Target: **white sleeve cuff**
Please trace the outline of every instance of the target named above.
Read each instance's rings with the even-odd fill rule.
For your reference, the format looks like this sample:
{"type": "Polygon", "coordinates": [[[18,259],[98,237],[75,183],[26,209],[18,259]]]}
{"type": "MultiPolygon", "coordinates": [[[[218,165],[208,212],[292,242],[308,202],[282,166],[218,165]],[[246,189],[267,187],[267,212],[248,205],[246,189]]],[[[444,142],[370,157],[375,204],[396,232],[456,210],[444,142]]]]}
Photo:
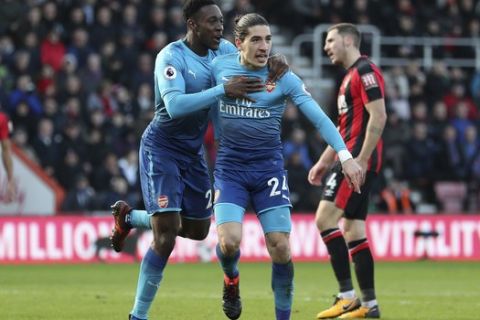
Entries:
{"type": "Polygon", "coordinates": [[[342,150],[338,152],[338,156],[341,163],[344,163],[345,161],[353,158],[351,154],[348,150],[342,150]]]}

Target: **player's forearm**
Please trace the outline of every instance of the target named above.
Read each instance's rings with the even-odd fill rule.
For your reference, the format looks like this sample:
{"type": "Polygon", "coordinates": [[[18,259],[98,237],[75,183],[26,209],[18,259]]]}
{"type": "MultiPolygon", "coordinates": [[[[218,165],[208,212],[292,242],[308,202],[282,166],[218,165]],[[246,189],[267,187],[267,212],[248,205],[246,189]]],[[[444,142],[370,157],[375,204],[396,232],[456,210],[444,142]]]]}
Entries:
{"type": "Polygon", "coordinates": [[[333,163],[333,162],[335,159],[336,153],[334,149],[330,146],[327,146],[327,147],[322,154],[319,159],[318,162],[320,162],[324,163],[328,166],[333,163]]]}
{"type": "Polygon", "coordinates": [[[181,93],[177,91],[167,93],[163,97],[166,109],[172,119],[179,118],[200,110],[209,109],[212,104],[216,102],[217,98],[225,94],[224,85],[221,84],[207,90],[196,93],[190,94],[181,93]]]}
{"type": "Polygon", "coordinates": [[[365,138],[363,142],[362,149],[357,157],[364,161],[368,161],[382,135],[385,126],[386,120],[386,114],[381,112],[370,112],[370,118],[367,124],[365,138]]]}
{"type": "Polygon", "coordinates": [[[319,132],[324,139],[337,153],[343,150],[347,150],[345,143],[337,129],[331,120],[326,115],[318,104],[313,100],[303,102],[300,108],[302,111],[312,123],[319,132]]]}

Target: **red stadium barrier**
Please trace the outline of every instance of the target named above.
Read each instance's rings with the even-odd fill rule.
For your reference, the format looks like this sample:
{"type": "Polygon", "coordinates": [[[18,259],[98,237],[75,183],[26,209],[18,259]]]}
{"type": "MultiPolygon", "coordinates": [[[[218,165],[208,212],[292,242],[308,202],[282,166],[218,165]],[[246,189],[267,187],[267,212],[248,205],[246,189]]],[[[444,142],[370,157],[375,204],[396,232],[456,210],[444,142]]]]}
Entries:
{"type": "MultiPolygon", "coordinates": [[[[75,216],[73,217],[0,217],[0,264],[39,263],[88,263],[100,261],[111,262],[131,262],[140,260],[147,249],[152,238],[151,232],[135,233],[128,239],[124,253],[119,254],[110,249],[108,237],[113,224],[111,217],[91,217],[75,216]]],[[[480,215],[447,215],[395,217],[375,215],[370,215],[367,224],[371,249],[377,260],[387,260],[408,261],[426,258],[441,260],[480,260],[480,215]]],[[[292,253],[294,261],[323,261],[327,259],[327,252],[316,230],[312,214],[294,214],[293,219],[293,228],[291,236],[292,253]]],[[[171,262],[215,261],[216,232],[213,224],[211,231],[206,241],[199,242],[178,238],[176,247],[171,257],[171,262]]],[[[241,248],[243,261],[269,261],[261,227],[254,215],[246,215],[244,223],[244,234],[241,248]]]]}

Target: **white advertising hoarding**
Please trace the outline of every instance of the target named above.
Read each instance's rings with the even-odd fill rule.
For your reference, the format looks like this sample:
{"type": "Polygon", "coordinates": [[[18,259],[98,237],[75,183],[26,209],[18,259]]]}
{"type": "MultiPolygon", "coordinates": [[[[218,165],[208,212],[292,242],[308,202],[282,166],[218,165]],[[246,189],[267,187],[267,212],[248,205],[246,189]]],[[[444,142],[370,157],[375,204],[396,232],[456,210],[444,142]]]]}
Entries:
{"type": "Polygon", "coordinates": [[[16,195],[14,201],[9,203],[5,203],[6,181],[6,174],[3,167],[0,162],[0,215],[52,215],[56,213],[63,198],[64,193],[60,186],[50,177],[46,175],[40,167],[29,159],[16,147],[12,145],[13,153],[14,178],[16,185],[16,195]]]}

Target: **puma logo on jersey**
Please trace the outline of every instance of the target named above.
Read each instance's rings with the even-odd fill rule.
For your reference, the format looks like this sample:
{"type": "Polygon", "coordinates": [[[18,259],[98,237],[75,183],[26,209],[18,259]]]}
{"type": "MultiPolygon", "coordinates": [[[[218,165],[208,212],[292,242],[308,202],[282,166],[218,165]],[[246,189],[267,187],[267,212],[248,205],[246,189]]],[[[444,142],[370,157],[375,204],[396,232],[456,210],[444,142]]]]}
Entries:
{"type": "Polygon", "coordinates": [[[196,73],[189,69],[188,72],[190,74],[194,77],[195,80],[196,78],[196,73]]]}

